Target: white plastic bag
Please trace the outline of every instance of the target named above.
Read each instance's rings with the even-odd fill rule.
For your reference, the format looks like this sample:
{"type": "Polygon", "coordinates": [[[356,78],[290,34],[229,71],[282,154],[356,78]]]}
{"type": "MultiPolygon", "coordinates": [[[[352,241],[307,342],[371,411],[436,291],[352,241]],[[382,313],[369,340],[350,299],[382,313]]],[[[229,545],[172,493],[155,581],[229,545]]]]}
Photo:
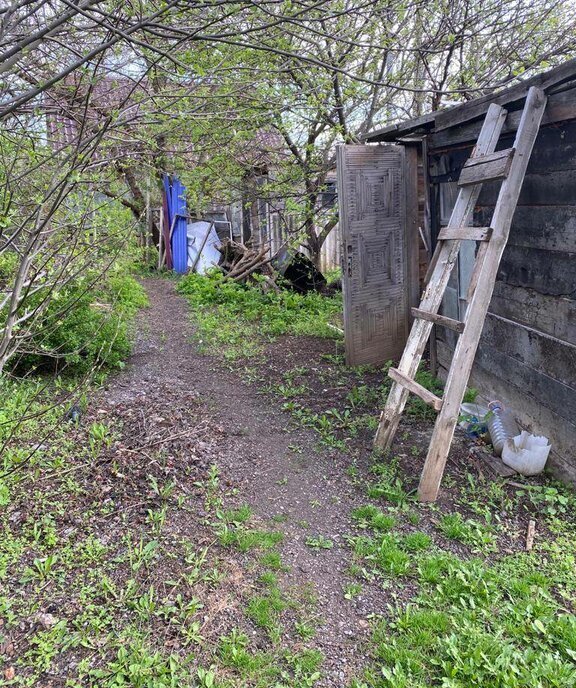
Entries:
{"type": "Polygon", "coordinates": [[[522,431],[520,435],[510,439],[507,439],[504,445],[502,455],[502,461],[522,475],[529,476],[535,475],[539,473],[544,469],[551,447],[548,438],[543,436],[536,436],[531,434],[526,431],[522,431]]]}

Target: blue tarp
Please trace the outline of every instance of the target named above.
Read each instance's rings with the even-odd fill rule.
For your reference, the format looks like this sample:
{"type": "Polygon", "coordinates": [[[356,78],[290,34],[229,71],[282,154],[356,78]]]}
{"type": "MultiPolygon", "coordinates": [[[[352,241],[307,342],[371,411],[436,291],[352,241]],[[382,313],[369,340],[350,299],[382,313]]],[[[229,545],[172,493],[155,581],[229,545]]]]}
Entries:
{"type": "Polygon", "coordinates": [[[187,222],[186,189],[177,177],[164,175],[164,187],[167,199],[168,215],[168,224],[172,231],[171,247],[172,251],[172,266],[175,271],[182,274],[186,272],[188,259],[187,252],[187,222]]]}

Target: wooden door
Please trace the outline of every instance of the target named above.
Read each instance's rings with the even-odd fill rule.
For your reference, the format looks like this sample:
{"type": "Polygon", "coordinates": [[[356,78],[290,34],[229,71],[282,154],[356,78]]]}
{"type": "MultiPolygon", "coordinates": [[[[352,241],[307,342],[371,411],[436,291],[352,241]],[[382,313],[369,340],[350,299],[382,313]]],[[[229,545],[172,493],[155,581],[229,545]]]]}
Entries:
{"type": "Polygon", "coordinates": [[[406,341],[410,317],[408,248],[407,243],[408,230],[406,220],[405,153],[403,146],[393,145],[376,146],[360,145],[341,145],[337,151],[339,208],[343,250],[342,259],[346,361],[348,365],[377,364],[400,357],[406,341]]]}

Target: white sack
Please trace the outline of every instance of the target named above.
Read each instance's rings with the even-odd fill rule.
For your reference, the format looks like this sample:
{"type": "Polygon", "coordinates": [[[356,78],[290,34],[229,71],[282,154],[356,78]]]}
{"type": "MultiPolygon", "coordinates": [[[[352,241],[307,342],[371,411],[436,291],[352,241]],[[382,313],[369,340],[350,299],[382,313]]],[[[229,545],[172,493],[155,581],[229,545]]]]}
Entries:
{"type": "Polygon", "coordinates": [[[521,474],[527,476],[535,475],[539,473],[544,469],[551,447],[548,438],[541,436],[536,436],[524,431],[519,435],[506,441],[503,448],[502,457],[503,462],[521,474]]]}

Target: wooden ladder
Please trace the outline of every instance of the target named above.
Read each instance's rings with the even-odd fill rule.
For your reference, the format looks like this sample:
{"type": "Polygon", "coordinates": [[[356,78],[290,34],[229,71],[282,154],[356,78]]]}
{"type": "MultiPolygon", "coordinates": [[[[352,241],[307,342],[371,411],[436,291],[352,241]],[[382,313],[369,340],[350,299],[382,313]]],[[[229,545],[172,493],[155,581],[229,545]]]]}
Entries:
{"type": "Polygon", "coordinates": [[[530,157],[546,104],[546,96],[541,89],[532,86],[528,93],[513,147],[494,153],[507,113],[505,109],[495,104],[490,105],[472,155],[463,167],[458,184],[460,190],[447,227],[441,230],[429,270],[429,277],[419,308],[412,309],[414,320],[398,369],[391,368],[389,374],[393,381],[385,407],[382,412],[375,442],[376,447],[387,449],[391,447],[409,392],[414,393],[439,412],[434,429],[419,485],[418,494],[421,501],[432,501],[436,499],[464,395],[493,291],[498,269],[508,238],[512,220],[530,157]],[[438,397],[414,380],[434,323],[453,329],[459,336],[445,386],[443,398],[438,397]],[[476,240],[479,244],[467,296],[468,307],[463,321],[455,320],[438,314],[451,272],[457,261],[461,240],[476,240]],[[503,179],[490,227],[471,227],[473,211],[484,182],[503,179]]]}

